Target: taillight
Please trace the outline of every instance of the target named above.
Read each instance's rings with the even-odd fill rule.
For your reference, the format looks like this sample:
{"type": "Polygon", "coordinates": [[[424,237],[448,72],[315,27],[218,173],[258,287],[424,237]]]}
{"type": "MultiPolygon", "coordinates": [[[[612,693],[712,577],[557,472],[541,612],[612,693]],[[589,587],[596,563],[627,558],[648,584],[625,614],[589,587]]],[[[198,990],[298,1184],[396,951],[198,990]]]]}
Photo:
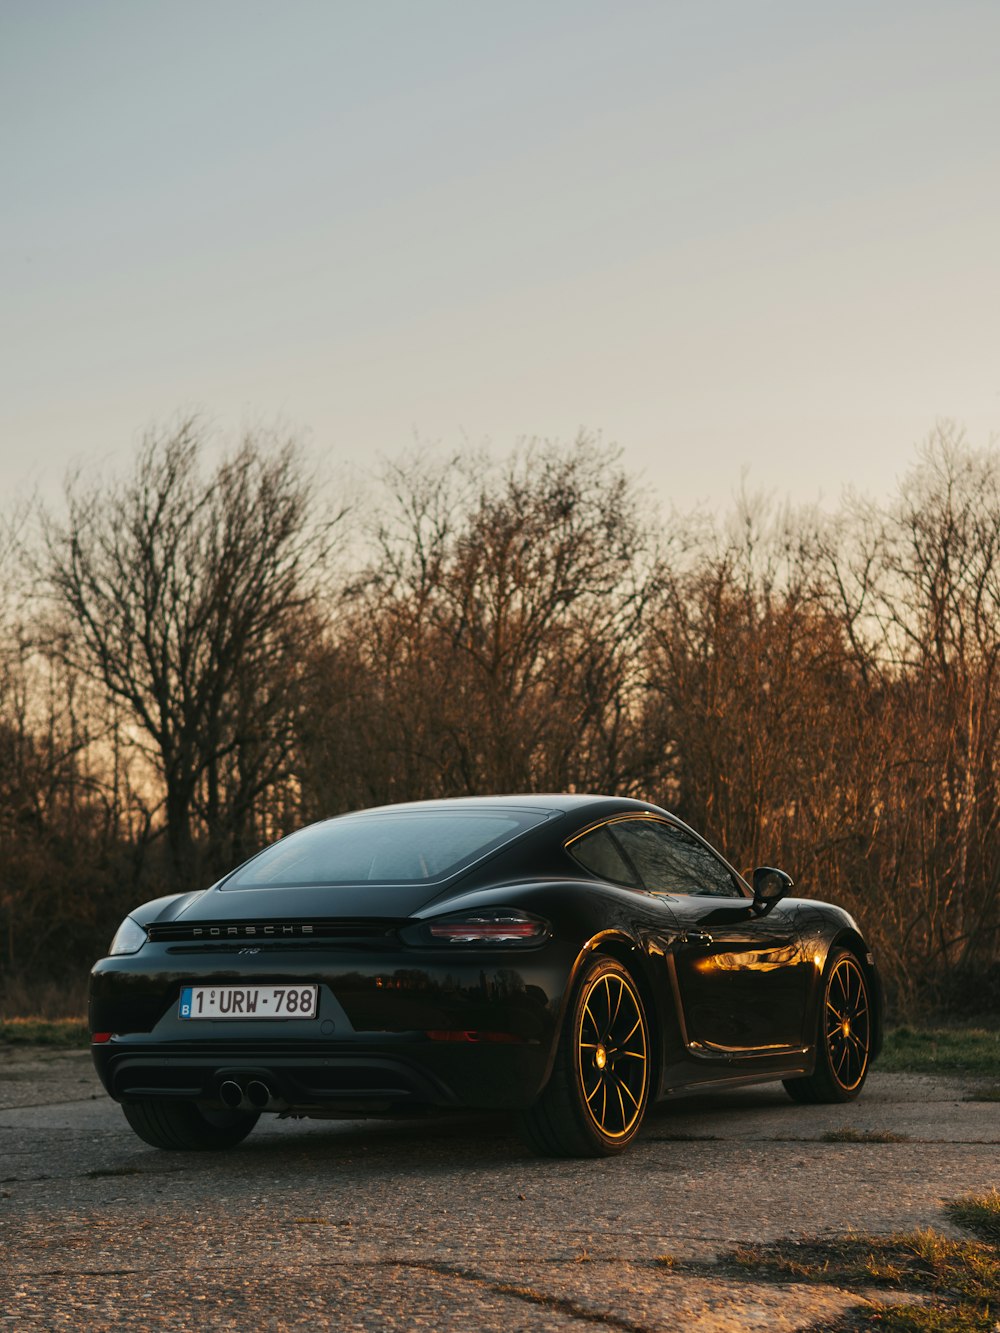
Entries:
{"type": "Polygon", "coordinates": [[[409,925],[400,934],[406,943],[417,946],[525,947],[542,943],[549,938],[551,931],[547,922],[516,909],[481,909],[452,914],[409,925]]]}
{"type": "Polygon", "coordinates": [[[520,921],[496,922],[473,919],[468,921],[431,924],[429,930],[430,936],[459,943],[488,942],[509,942],[536,939],[542,932],[540,923],[520,921]]]}

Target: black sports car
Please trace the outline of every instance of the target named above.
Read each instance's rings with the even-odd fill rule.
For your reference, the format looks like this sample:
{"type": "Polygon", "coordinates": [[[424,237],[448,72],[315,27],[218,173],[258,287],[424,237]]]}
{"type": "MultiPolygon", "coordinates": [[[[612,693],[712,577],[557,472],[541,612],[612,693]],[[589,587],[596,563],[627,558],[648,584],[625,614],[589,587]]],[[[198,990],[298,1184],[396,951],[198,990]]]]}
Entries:
{"type": "Polygon", "coordinates": [[[881,988],[873,958],[853,918],[835,905],[786,897],[793,881],[779,869],[758,868],[751,886],[697,834],[670,814],[641,800],[569,795],[472,798],[389,806],[340,816],[303,829],[273,844],[211,888],[147,902],[126,919],[92,974],[90,1013],[94,1060],[104,1085],[141,1139],[166,1150],[225,1148],[242,1141],[263,1111],[289,1116],[358,1118],[454,1108],[515,1109],[529,1143],[548,1155],[593,1156],[619,1152],[636,1136],[649,1101],[677,1092],[780,1079],[798,1102],[843,1102],[858,1096],[881,1040],[881,988]]]}

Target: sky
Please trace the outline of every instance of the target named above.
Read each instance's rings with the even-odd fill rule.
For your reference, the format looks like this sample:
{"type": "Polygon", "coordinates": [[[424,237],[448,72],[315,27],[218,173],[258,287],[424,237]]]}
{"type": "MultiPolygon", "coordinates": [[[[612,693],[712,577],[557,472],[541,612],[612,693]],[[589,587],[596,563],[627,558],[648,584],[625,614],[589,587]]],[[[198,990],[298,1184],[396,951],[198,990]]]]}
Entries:
{"type": "Polygon", "coordinates": [[[938,419],[958,420],[979,447],[1000,436],[1000,6],[995,0],[844,0],[836,5],[800,0],[503,0],[273,0],[0,0],[0,497],[57,492],[67,467],[125,467],[142,432],[196,410],[223,433],[277,421],[300,433],[318,459],[367,468],[414,445],[443,450],[487,442],[501,453],[526,436],[570,441],[582,428],[623,447],[625,463],[668,505],[726,504],[742,483],[802,502],[836,500],[845,487],[888,494],[938,419]]]}

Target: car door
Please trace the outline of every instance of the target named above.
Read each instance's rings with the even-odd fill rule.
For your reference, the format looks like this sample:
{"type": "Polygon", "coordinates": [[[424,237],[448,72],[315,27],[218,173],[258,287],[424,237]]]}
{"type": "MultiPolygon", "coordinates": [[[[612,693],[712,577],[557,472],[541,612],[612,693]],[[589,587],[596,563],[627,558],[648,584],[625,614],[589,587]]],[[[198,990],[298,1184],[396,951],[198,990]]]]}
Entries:
{"type": "Polygon", "coordinates": [[[716,1061],[727,1070],[771,1057],[776,1061],[805,1044],[804,1025],[811,966],[803,952],[792,909],[780,902],[764,915],[755,911],[748,887],[709,846],[684,828],[652,815],[615,820],[609,830],[647,889],[662,899],[677,923],[677,934],[668,959],[684,1043],[689,1056],[704,1067],[704,1061],[716,1061]]]}

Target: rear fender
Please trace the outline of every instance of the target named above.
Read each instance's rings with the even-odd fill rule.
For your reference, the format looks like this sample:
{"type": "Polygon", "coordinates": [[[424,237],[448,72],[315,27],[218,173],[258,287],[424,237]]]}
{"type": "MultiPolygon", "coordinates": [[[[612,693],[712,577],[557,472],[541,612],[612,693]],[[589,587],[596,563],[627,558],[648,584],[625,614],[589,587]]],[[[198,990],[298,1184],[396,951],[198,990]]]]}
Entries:
{"type": "Polygon", "coordinates": [[[550,1076],[568,1012],[582,970],[596,953],[614,958],[631,974],[639,988],[652,1027],[650,1051],[653,1066],[650,1084],[654,1092],[653,1100],[660,1094],[662,1073],[665,1066],[664,1045],[677,1026],[672,1004],[665,1002],[665,986],[655,984],[655,957],[644,949],[638,940],[621,931],[607,930],[594,935],[581,949],[570,972],[560,1005],[556,1039],[549,1054],[546,1079],[550,1076]]]}

